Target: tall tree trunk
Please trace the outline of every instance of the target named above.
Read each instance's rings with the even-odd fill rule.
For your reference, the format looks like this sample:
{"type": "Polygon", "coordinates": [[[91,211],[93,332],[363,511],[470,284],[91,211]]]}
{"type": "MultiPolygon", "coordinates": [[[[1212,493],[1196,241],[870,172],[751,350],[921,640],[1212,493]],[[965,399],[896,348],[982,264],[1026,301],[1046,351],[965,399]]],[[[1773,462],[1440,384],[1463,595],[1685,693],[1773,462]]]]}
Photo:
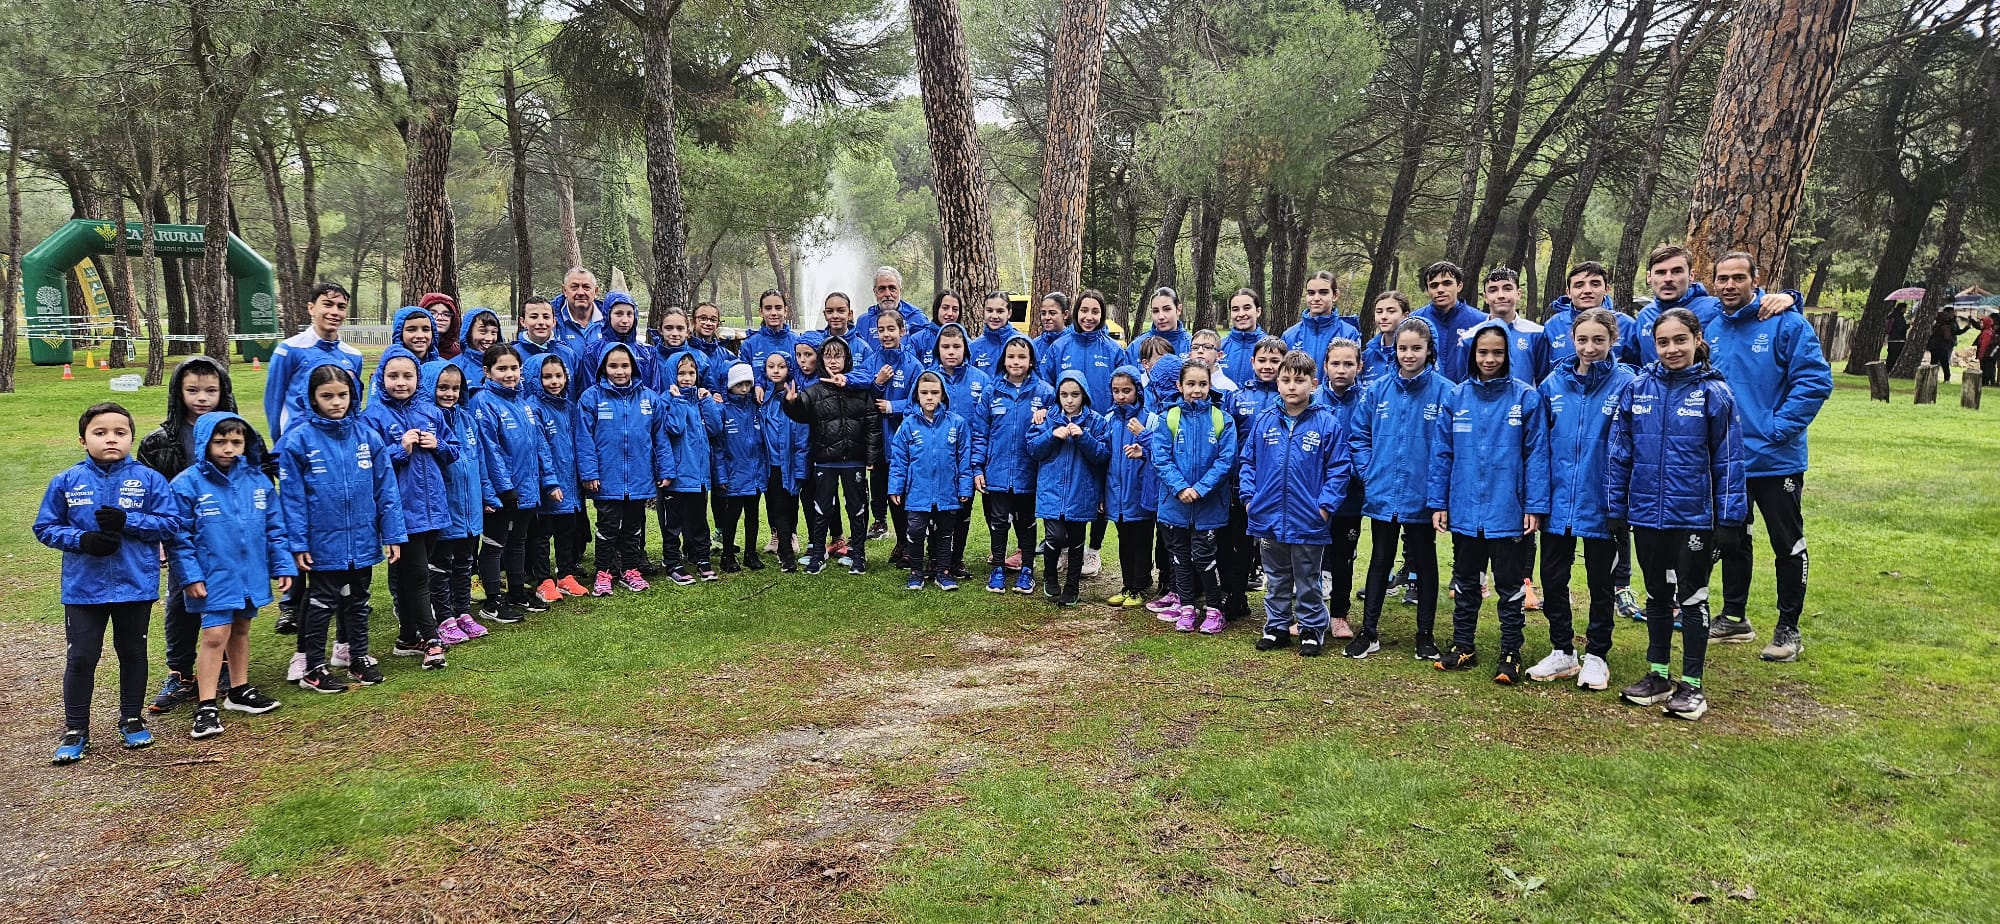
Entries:
{"type": "Polygon", "coordinates": [[[772,287],[780,292],[788,309],[788,318],[795,310],[795,302],[791,291],[789,275],[781,258],[777,238],[773,230],[765,229],[762,234],[770,267],[773,274],[774,283],[772,287]]]}
{"type": "Polygon", "coordinates": [[[968,55],[958,0],[911,0],[912,30],[933,165],[933,180],[952,284],[971,301],[998,287],[997,265],[992,233],[991,211],[978,141],[968,55]]]}
{"type": "Polygon", "coordinates": [[[1269,305],[1270,290],[1267,286],[1266,267],[1275,220],[1272,216],[1276,210],[1276,190],[1267,190],[1255,211],[1250,206],[1252,185],[1247,178],[1236,194],[1238,234],[1244,249],[1248,274],[1247,287],[1257,291],[1259,299],[1269,305]]]}
{"type": "Polygon", "coordinates": [[[1287,232],[1290,238],[1289,266],[1274,288],[1273,305],[1291,306],[1279,319],[1284,323],[1282,327],[1274,323],[1268,329],[1281,331],[1297,320],[1308,268],[1310,236],[1324,192],[1323,187],[1316,186],[1309,194],[1302,209],[1294,202],[1288,222],[1287,232]]]}
{"type": "Polygon", "coordinates": [[[389,34],[387,39],[403,78],[410,115],[400,123],[405,147],[405,249],[401,281],[401,303],[414,306],[423,293],[438,291],[457,299],[461,296],[456,284],[454,215],[448,195],[447,183],[464,58],[473,50],[472,44],[445,32],[389,34]]]}
{"type": "Polygon", "coordinates": [[[1040,191],[1037,206],[1032,292],[1038,295],[1057,290],[1074,295],[1080,290],[1087,203],[1109,0],[1064,0],[1052,63],[1040,191]]]}
{"type": "Polygon", "coordinates": [[[1479,86],[1472,115],[1466,124],[1462,140],[1463,154],[1458,197],[1448,229],[1445,251],[1452,259],[1463,261],[1467,255],[1463,249],[1467,239],[1482,160],[1483,148],[1481,141],[1490,121],[1495,91],[1494,41],[1492,35],[1492,0],[1479,0],[1478,28],[1479,86]]]}
{"type": "Polygon", "coordinates": [[[308,284],[301,280],[297,249],[276,142],[267,126],[257,124],[251,146],[263,183],[270,212],[277,260],[276,264],[279,286],[278,297],[283,308],[283,320],[286,330],[306,324],[305,295],[308,284]]]}
{"type": "Polygon", "coordinates": [[[502,70],[502,96],[506,134],[511,163],[508,208],[515,249],[515,265],[511,287],[517,294],[513,305],[518,306],[534,288],[533,245],[527,213],[528,150],[520,94],[517,84],[514,38],[507,0],[500,0],[501,14],[508,23],[502,70]]]}
{"type": "Polygon", "coordinates": [[[2000,143],[2000,64],[1987,60],[1982,62],[1987,73],[1986,109],[1971,121],[1962,158],[1962,171],[1946,199],[1945,217],[1937,238],[1938,251],[1925,279],[1926,295],[1910,325],[1907,344],[1891,373],[1899,376],[1913,376],[1923,356],[1939,308],[1950,303],[1952,278],[1958,269],[1959,256],[1965,241],[1964,224],[1967,211],[1977,197],[1994,146],[2000,143]]]}
{"type": "Polygon", "coordinates": [[[1133,295],[1132,289],[1136,268],[1137,225],[1138,221],[1136,197],[1130,183],[1128,168],[1122,165],[1114,172],[1111,182],[1107,184],[1106,191],[1111,201],[1111,220],[1116,238],[1119,257],[1113,290],[1110,294],[1112,302],[1111,311],[1122,312],[1128,311],[1133,295]]]}
{"type": "Polygon", "coordinates": [[[18,256],[22,254],[22,206],[19,186],[20,134],[20,111],[18,107],[6,128],[8,144],[4,175],[8,222],[7,251],[10,258],[0,264],[0,393],[14,393],[20,336],[15,294],[19,286],[18,256]]]}
{"type": "Polygon", "coordinates": [[[113,227],[118,231],[113,241],[109,292],[117,325],[123,329],[109,351],[113,368],[124,369],[135,350],[139,324],[137,306],[133,291],[134,282],[130,257],[130,247],[125,232],[127,217],[126,199],[124,194],[127,184],[121,157],[110,155],[105,158],[114,165],[111,191],[113,227]]]}
{"type": "Polygon", "coordinates": [[[1695,278],[1707,277],[1713,257],[1724,250],[1744,249],[1765,267],[1781,267],[1826,110],[1830,104],[1837,68],[1859,0],[1746,0],[1737,9],[1728,55],[1718,76],[1714,102],[1690,196],[1687,244],[1695,254],[1695,278]]]}
{"type": "Polygon", "coordinates": [[[552,158],[552,173],[556,181],[558,208],[558,236],[563,249],[564,271],[584,265],[576,207],[575,185],[567,158],[552,158]]]}
{"type": "Polygon", "coordinates": [[[308,140],[303,117],[294,111],[290,123],[300,165],[301,201],[307,233],[306,245],[299,259],[298,277],[302,285],[309,288],[318,281],[319,264],[323,243],[323,237],[318,204],[317,161],[308,140]]]}
{"type": "MultiPolygon", "coordinates": [[[[1384,289],[1384,282],[1402,236],[1425,147],[1429,140],[1429,119],[1409,118],[1403,122],[1397,171],[1391,188],[1382,226],[1370,259],[1370,274],[1364,294],[1369,300],[1384,289]]],[[[1406,111],[1416,113],[1424,110],[1430,69],[1438,30],[1429,20],[1430,10],[1420,1],[1416,9],[1416,24],[1412,52],[1411,77],[1402,98],[1406,111]]]]}
{"type": "Polygon", "coordinates": [[[1572,183],[1570,193],[1551,236],[1547,268],[1543,278],[1553,284],[1555,280],[1566,278],[1566,267],[1582,226],[1586,207],[1614,138],[1625,103],[1636,74],[1653,12],[1653,0],[1639,0],[1632,15],[1634,23],[1617,71],[1608,85],[1603,106],[1589,131],[1582,162],[1572,183]]]}
{"type": "Polygon", "coordinates": [[[679,11],[679,1],[647,0],[647,13],[641,25],[644,36],[644,132],[647,160],[647,172],[653,227],[650,299],[656,305],[688,306],[690,302],[687,261],[688,235],[676,135],[676,102],[673,75],[672,17],[679,11]]]}
{"type": "MultiPolygon", "coordinates": [[[[1268,329],[1281,331],[1287,328],[1296,314],[1296,305],[1283,302],[1280,294],[1285,290],[1292,245],[1291,225],[1294,215],[1290,197],[1278,194],[1267,196],[1267,240],[1270,265],[1268,288],[1262,289],[1259,296],[1265,300],[1264,324],[1268,329]]],[[[1222,322],[1227,323],[1226,311],[1222,316],[1222,322]]]]}
{"type": "Polygon", "coordinates": [[[1191,316],[1191,325],[1184,318],[1183,325],[1191,330],[1214,327],[1214,286],[1217,251],[1223,215],[1212,193],[1202,193],[1197,206],[1191,256],[1194,275],[1191,316]]]}

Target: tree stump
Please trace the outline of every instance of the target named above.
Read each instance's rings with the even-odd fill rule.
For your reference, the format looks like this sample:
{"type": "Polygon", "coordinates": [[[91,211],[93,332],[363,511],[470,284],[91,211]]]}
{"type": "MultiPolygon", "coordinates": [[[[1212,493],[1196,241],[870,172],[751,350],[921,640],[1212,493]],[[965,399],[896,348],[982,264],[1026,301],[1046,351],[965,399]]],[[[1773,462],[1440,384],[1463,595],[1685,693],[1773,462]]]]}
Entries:
{"type": "Polygon", "coordinates": [[[1961,395],[1961,404],[1963,408],[1976,411],[1980,409],[1982,386],[1981,375],[1968,368],[1962,376],[1961,395]]]}
{"type": "Polygon", "coordinates": [[[1865,365],[1869,381],[1872,400],[1886,402],[1890,401],[1890,384],[1888,368],[1883,361],[1878,360],[1865,365]]]}
{"type": "Polygon", "coordinates": [[[1918,405],[1936,404],[1939,381],[1937,368],[1926,361],[1917,367],[1915,377],[1914,403],[1918,405]]]}

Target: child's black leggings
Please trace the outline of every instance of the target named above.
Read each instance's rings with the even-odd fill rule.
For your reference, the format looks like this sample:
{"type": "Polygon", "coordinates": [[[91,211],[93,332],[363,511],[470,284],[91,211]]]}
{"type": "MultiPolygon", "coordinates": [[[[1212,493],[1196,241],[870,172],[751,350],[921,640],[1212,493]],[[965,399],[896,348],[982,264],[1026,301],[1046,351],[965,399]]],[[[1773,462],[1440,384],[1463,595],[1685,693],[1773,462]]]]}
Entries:
{"type": "Polygon", "coordinates": [[[1079,588],[1083,566],[1083,554],[1089,526],[1086,521],[1068,521],[1048,518],[1045,522],[1047,539],[1042,548],[1044,585],[1050,595],[1055,595],[1058,589],[1069,590],[1079,588]],[[1058,562],[1067,555],[1065,573],[1058,574],[1058,562]]]}
{"type": "Polygon", "coordinates": [[[1148,590],[1153,582],[1155,521],[1150,519],[1120,520],[1117,525],[1118,544],[1122,589],[1128,593],[1138,593],[1148,590]]]}
{"type": "Polygon", "coordinates": [[[1351,611],[1354,566],[1361,528],[1361,516],[1333,516],[1329,522],[1331,541],[1324,554],[1322,567],[1330,579],[1326,601],[1330,618],[1347,619],[1351,611]]]}
{"type": "Polygon", "coordinates": [[[511,507],[502,508],[486,514],[478,559],[478,569],[488,608],[497,609],[504,602],[520,603],[525,601],[530,591],[526,581],[526,550],[528,533],[535,513],[511,507]]]}
{"type": "Polygon", "coordinates": [[[1586,654],[1604,657],[1611,648],[1614,616],[1613,571],[1621,544],[1619,540],[1580,537],[1543,531],[1541,535],[1540,581],[1544,612],[1548,620],[1552,650],[1574,651],[1573,604],[1570,588],[1577,545],[1582,545],[1589,602],[1586,632],[1586,654]]]}
{"type": "MultiPolygon", "coordinates": [[[[997,491],[988,491],[984,496],[986,517],[990,542],[989,565],[998,568],[1008,557],[1011,550],[1006,541],[1011,528],[1019,544],[1014,547],[1031,552],[1036,548],[1036,520],[1034,516],[1035,494],[997,491]]],[[[1024,562],[1022,567],[1032,569],[1032,563],[1024,562]]]]}
{"type": "Polygon", "coordinates": [[[866,472],[860,467],[846,468],[814,468],[812,478],[814,494],[807,510],[809,553],[825,554],[829,534],[837,536],[840,531],[837,512],[840,495],[845,494],[848,529],[851,539],[849,554],[856,564],[865,563],[865,546],[867,507],[866,472]]]}
{"type": "Polygon", "coordinates": [[[96,670],[101,658],[104,636],[108,626],[112,634],[114,651],[119,663],[119,698],[120,720],[139,717],[148,682],[147,637],[152,601],[65,606],[66,661],[63,682],[63,695],[66,729],[87,730],[96,670]]]}
{"type": "Polygon", "coordinates": [[[767,519],[771,532],[776,540],[776,552],[781,563],[789,563],[796,560],[795,538],[798,527],[800,498],[786,489],[782,470],[771,466],[764,495],[767,519]]]}
{"type": "Polygon", "coordinates": [[[1403,543],[1406,568],[1415,575],[1417,594],[1416,630],[1419,637],[1429,638],[1433,636],[1437,602],[1438,574],[1436,552],[1436,532],[1430,523],[1397,523],[1393,521],[1371,520],[1371,556],[1366,579],[1363,617],[1365,630],[1372,633],[1377,631],[1389,576],[1394,567],[1397,540],[1400,535],[1403,543]]]}
{"type": "Polygon", "coordinates": [[[587,522],[583,514],[579,511],[564,514],[542,513],[536,515],[528,531],[525,559],[529,585],[537,585],[542,581],[566,577],[582,577],[582,557],[586,543],[587,522]],[[552,570],[550,554],[553,545],[554,565],[552,570]]]}
{"type": "Polygon", "coordinates": [[[759,495],[723,496],[719,501],[717,527],[723,541],[723,555],[733,557],[741,551],[746,559],[754,559],[758,556],[759,512],[759,495]],[[741,547],[737,542],[737,527],[740,519],[743,527],[741,547]]]}
{"type": "Polygon", "coordinates": [[[647,515],[644,500],[597,500],[595,504],[598,515],[598,530],[596,554],[596,570],[616,576],[642,567],[645,559],[645,534],[647,515]]]}
{"type": "Polygon", "coordinates": [[[308,587],[306,601],[298,631],[298,650],[304,654],[308,671],[321,666],[325,660],[329,626],[338,623],[346,642],[350,645],[355,662],[368,653],[371,600],[372,567],[333,571],[313,570],[307,576],[308,587]]]}
{"type": "Polygon", "coordinates": [[[684,570],[709,564],[711,552],[706,491],[679,492],[673,491],[662,495],[659,504],[663,544],[663,563],[668,571],[684,570]]]}
{"type": "Polygon", "coordinates": [[[477,567],[478,536],[438,540],[430,565],[430,599],[434,619],[441,621],[472,613],[471,582],[477,567]]]}
{"type": "Polygon", "coordinates": [[[398,641],[414,644],[436,640],[438,631],[437,621],[432,602],[432,560],[441,531],[432,530],[411,534],[402,546],[398,560],[389,566],[391,597],[399,625],[398,641]]]}
{"type": "Polygon", "coordinates": [[[1631,531],[1645,587],[1648,640],[1647,659],[1650,664],[1669,664],[1675,627],[1675,606],[1679,607],[1679,620],[1683,627],[1683,677],[1702,678],[1709,631],[1709,582],[1717,556],[1711,531],[1678,529],[1659,530],[1633,526],[1631,531]]]}
{"type": "Polygon", "coordinates": [[[1184,606],[1206,605],[1214,608],[1221,604],[1222,591],[1216,560],[1216,531],[1161,524],[1160,528],[1173,561],[1174,588],[1184,606]]]}

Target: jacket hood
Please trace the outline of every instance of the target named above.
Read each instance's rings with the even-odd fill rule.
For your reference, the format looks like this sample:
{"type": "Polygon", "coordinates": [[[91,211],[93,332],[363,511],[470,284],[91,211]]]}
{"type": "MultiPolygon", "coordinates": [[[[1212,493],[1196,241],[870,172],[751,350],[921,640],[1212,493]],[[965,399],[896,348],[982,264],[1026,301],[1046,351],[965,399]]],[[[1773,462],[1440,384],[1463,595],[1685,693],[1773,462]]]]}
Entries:
{"type": "Polygon", "coordinates": [[[1087,413],[1092,410],[1089,385],[1080,370],[1068,370],[1061,373],[1056,383],[1057,400],[1056,405],[1060,410],[1060,397],[1061,385],[1066,382],[1075,382],[1081,391],[1083,401],[1082,412],[1087,413]]]}
{"type": "Polygon", "coordinates": [[[168,412],[162,426],[170,430],[186,422],[187,412],[182,395],[183,380],[188,374],[203,373],[218,377],[220,384],[220,394],[217,411],[234,411],[237,407],[233,394],[232,382],[226,367],[205,355],[198,354],[189,357],[177,365],[170,379],[168,398],[168,412]]]}
{"type": "MultiPolygon", "coordinates": [[[[200,449],[200,457],[199,462],[204,464],[208,463],[206,448],[217,426],[228,419],[242,421],[247,429],[248,421],[232,411],[213,411],[202,415],[194,423],[194,445],[200,449]]],[[[244,464],[244,460],[239,457],[237,465],[244,464]]]]}
{"type": "MultiPolygon", "coordinates": [[[[915,396],[918,388],[927,378],[937,382],[941,393],[940,413],[950,411],[950,392],[945,383],[943,375],[936,370],[927,370],[920,374],[912,385],[910,394],[912,407],[917,408],[915,396]]],[[[921,410],[917,409],[913,413],[918,416],[922,414],[921,410]]]]}
{"type": "Polygon", "coordinates": [[[1553,373],[1563,376],[1564,380],[1574,383],[1580,390],[1587,393],[1594,391],[1610,377],[1617,364],[1616,360],[1608,357],[1604,361],[1593,363],[1588,371],[1579,375],[1577,371],[1577,360],[1571,359],[1557,366],[1553,373]]]}
{"type": "Polygon", "coordinates": [[[1246,346],[1253,346],[1268,334],[1260,326],[1247,331],[1239,330],[1232,328],[1226,333],[1226,340],[1233,341],[1246,346]]]}
{"type": "MultiPolygon", "coordinates": [[[[701,360],[694,350],[683,346],[667,356],[661,369],[666,385],[665,396],[671,399],[675,397],[673,391],[678,381],[678,368],[682,359],[686,358],[695,363],[697,370],[697,388],[699,384],[699,371],[701,367],[701,360]]],[[[696,397],[692,390],[682,391],[680,399],[691,401],[696,397]]]]}
{"type": "MultiPolygon", "coordinates": [[[[419,393],[421,389],[422,370],[425,364],[424,360],[416,356],[412,351],[398,344],[387,348],[378,361],[373,378],[372,390],[377,396],[377,400],[394,401],[383,389],[384,372],[386,365],[390,360],[400,357],[410,360],[417,370],[419,379],[419,393]]],[[[424,309],[409,308],[404,310],[422,312],[428,314],[424,309]]]]}
{"type": "Polygon", "coordinates": [[[529,357],[523,367],[523,376],[524,390],[537,399],[554,403],[559,407],[566,406],[567,399],[561,395],[552,396],[547,394],[541,383],[541,378],[544,366],[551,362],[555,362],[564,367],[565,373],[573,379],[574,371],[554,351],[529,357]]]}
{"type": "Polygon", "coordinates": [[[993,373],[996,379],[1005,380],[1006,376],[1004,365],[1004,357],[1006,348],[1018,341],[1027,347],[1030,358],[1029,379],[1034,378],[1040,365],[1040,361],[1034,339],[1017,331],[1008,337],[1003,345],[1001,356],[996,359],[993,373]]]}
{"type": "Polygon", "coordinates": [[[1661,312],[1676,307],[1684,307],[1697,298],[1709,297],[1709,293],[1703,284],[1697,281],[1690,284],[1689,288],[1676,299],[1670,302],[1665,302],[1655,298],[1654,307],[1661,312]]]}
{"type": "Polygon", "coordinates": [[[433,334],[432,352],[436,350],[438,340],[435,319],[427,308],[411,305],[399,309],[394,316],[391,325],[392,344],[403,346],[403,327],[406,320],[412,317],[421,317],[432,326],[433,334]]]}
{"type": "Polygon", "coordinates": [[[437,292],[423,294],[418,301],[418,306],[432,312],[435,322],[435,309],[440,305],[450,312],[453,324],[441,326],[434,324],[436,342],[434,346],[442,353],[448,345],[456,345],[460,343],[460,333],[463,314],[454,298],[446,294],[437,292]]]}
{"type": "Polygon", "coordinates": [[[457,339],[464,349],[468,351],[472,350],[470,336],[474,322],[479,317],[484,315],[492,318],[499,332],[493,345],[506,342],[504,335],[504,327],[500,323],[499,315],[490,308],[478,307],[467,311],[458,326],[457,339]]]}
{"type": "Polygon", "coordinates": [[[1139,394],[1139,401],[1132,405],[1112,405],[1111,411],[1130,415],[1145,412],[1145,373],[1136,365],[1127,363],[1116,366],[1111,375],[1112,381],[1121,376],[1126,376],[1132,381],[1139,394]]]}
{"type": "MultiPolygon", "coordinates": [[[[1563,312],[1578,310],[1567,294],[1556,298],[1550,303],[1550,315],[1563,312]]],[[[1607,293],[1599,307],[1609,310],[1616,311],[1613,299],[1607,293]]]]}
{"type": "Polygon", "coordinates": [[[1512,337],[1514,332],[1506,323],[1498,319],[1490,319],[1475,326],[1466,341],[1466,376],[1468,381],[1505,381],[1511,378],[1512,337]],[[1480,379],[1476,371],[1476,347],[1478,340],[1488,330],[1496,330],[1500,332],[1504,347],[1500,372],[1495,378],[1490,380],[1480,379]]]}
{"type": "MultiPolygon", "coordinates": [[[[632,367],[632,378],[628,385],[637,381],[639,373],[637,356],[632,346],[621,342],[615,342],[606,347],[599,359],[594,371],[598,382],[609,384],[605,372],[606,362],[614,352],[621,352],[625,354],[632,367]]],[[[677,355],[685,350],[676,351],[677,355]]]]}
{"type": "Polygon", "coordinates": [[[1343,321],[1336,310],[1323,315],[1313,315],[1309,313],[1301,316],[1299,323],[1309,330],[1318,333],[1323,333],[1343,321]]]}
{"type": "Polygon", "coordinates": [[[440,408],[440,410],[456,410],[464,407],[468,396],[467,391],[463,383],[464,377],[462,368],[447,360],[436,360],[421,365],[417,396],[435,406],[436,402],[436,390],[439,379],[447,368],[459,369],[462,383],[460,397],[451,409],[440,408]]]}
{"type": "MultiPolygon", "coordinates": [[[[942,339],[946,331],[956,330],[966,344],[967,352],[960,364],[959,369],[970,367],[970,346],[972,342],[972,338],[967,327],[960,322],[951,322],[938,327],[938,338],[942,339]]],[[[934,343],[933,352],[937,350],[934,343]]]]}
{"type": "Polygon", "coordinates": [[[614,341],[629,344],[636,344],[640,323],[636,304],[628,293],[621,291],[613,291],[606,294],[598,304],[604,318],[596,324],[600,336],[607,341],[614,341]],[[610,323],[613,307],[619,304],[633,306],[635,316],[633,330],[621,333],[615,330],[610,323]]]}
{"type": "Polygon", "coordinates": [[[1150,370],[1145,373],[1147,390],[1163,401],[1170,402],[1178,399],[1179,378],[1185,362],[1177,354],[1168,354],[1156,360],[1150,370]]]}
{"type": "Polygon", "coordinates": [[[819,372],[822,378],[827,374],[826,363],[826,347],[834,343],[839,343],[848,357],[842,374],[855,374],[855,350],[848,337],[841,335],[827,335],[817,347],[817,351],[819,355],[819,372]]]}

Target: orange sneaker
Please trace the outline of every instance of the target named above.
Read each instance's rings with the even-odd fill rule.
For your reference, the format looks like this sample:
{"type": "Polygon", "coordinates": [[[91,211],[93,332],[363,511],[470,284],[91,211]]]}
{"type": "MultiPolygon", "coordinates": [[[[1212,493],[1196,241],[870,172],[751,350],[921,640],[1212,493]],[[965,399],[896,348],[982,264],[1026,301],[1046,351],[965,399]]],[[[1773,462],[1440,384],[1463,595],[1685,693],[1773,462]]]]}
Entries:
{"type": "Polygon", "coordinates": [[[589,591],[576,580],[575,576],[566,576],[555,586],[566,596],[585,596],[589,591]]]}
{"type": "Polygon", "coordinates": [[[545,603],[552,603],[562,599],[563,593],[553,580],[544,580],[538,587],[536,591],[538,597],[545,603]]]}

